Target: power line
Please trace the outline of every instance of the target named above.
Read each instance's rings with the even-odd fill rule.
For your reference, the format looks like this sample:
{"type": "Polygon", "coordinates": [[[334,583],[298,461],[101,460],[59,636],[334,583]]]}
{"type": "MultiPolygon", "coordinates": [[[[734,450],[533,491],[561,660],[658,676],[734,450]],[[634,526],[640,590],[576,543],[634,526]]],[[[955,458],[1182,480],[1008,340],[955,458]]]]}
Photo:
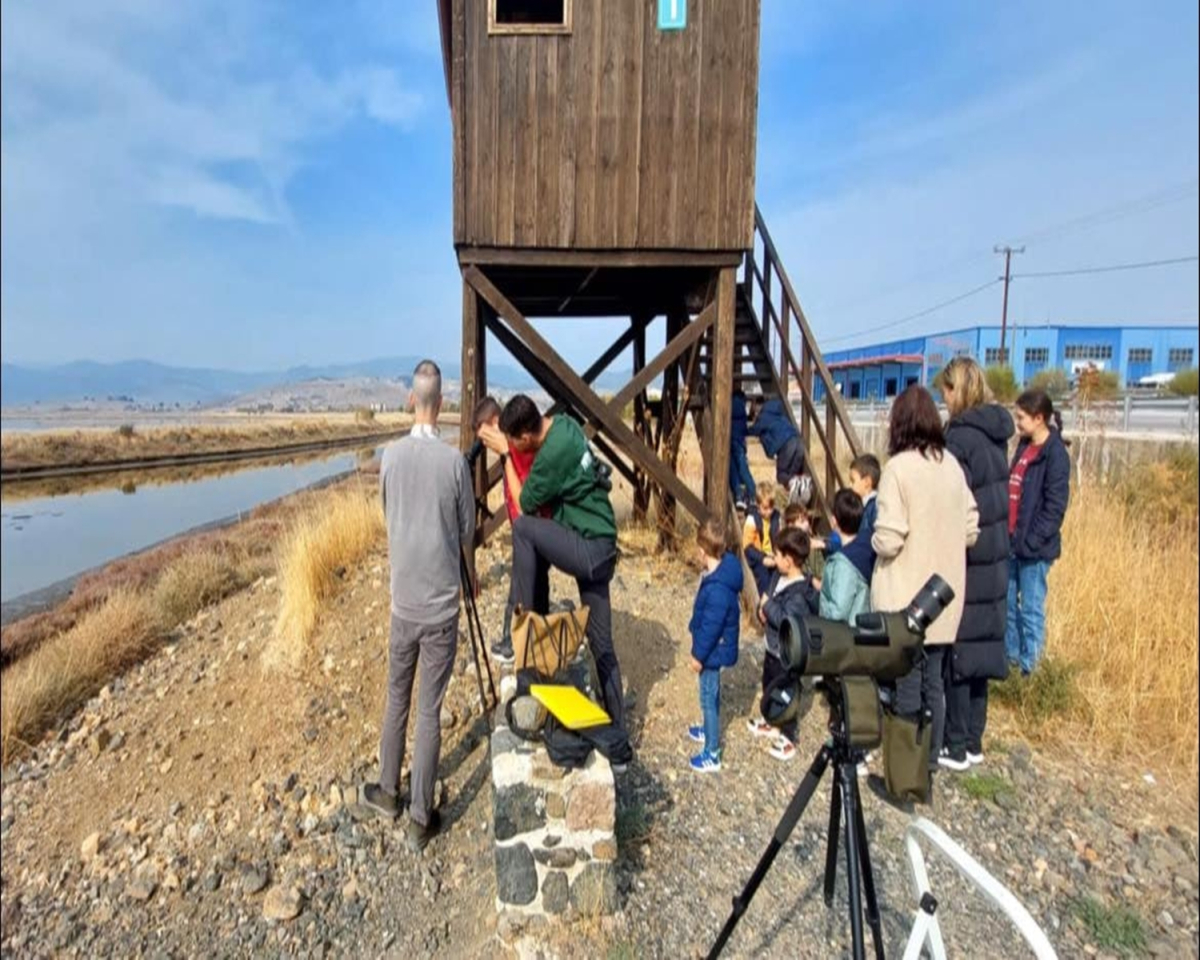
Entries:
{"type": "MultiPolygon", "coordinates": [[[[1086,214],[1045,226],[1016,238],[1011,242],[1024,244],[1051,239],[1079,230],[1110,223],[1186,199],[1200,191],[1200,178],[1194,178],[1158,189],[1131,200],[1098,209],[1086,214]]],[[[881,299],[911,286],[966,267],[989,258],[989,253],[982,252],[950,260],[909,277],[882,290],[857,296],[850,300],[837,303],[825,312],[836,312],[881,299]]]]}
{"type": "Polygon", "coordinates": [[[835,338],[824,338],[823,343],[835,343],[886,330],[902,325],[910,321],[921,318],[953,304],[960,302],[1003,282],[1003,278],[996,278],[962,294],[892,322],[871,328],[867,328],[835,338]]]}
{"type": "Polygon", "coordinates": [[[1193,255],[1182,257],[1140,262],[1053,271],[1018,273],[1012,275],[1012,279],[1067,276],[1102,273],[1158,267],[1193,262],[1200,260],[1200,256],[1193,255]]]}

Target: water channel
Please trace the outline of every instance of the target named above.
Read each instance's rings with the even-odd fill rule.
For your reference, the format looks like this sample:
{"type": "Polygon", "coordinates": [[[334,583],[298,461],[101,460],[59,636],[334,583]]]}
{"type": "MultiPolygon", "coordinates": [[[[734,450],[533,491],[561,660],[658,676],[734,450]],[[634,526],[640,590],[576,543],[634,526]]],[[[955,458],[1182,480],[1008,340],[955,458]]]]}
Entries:
{"type": "Polygon", "coordinates": [[[199,471],[163,475],[119,474],[102,481],[60,482],[52,488],[30,488],[28,484],[9,483],[0,488],[0,602],[6,604],[115,559],[198,527],[236,517],[259,505],[352,470],[375,452],[341,450],[313,458],[226,465],[218,473],[199,471]]]}

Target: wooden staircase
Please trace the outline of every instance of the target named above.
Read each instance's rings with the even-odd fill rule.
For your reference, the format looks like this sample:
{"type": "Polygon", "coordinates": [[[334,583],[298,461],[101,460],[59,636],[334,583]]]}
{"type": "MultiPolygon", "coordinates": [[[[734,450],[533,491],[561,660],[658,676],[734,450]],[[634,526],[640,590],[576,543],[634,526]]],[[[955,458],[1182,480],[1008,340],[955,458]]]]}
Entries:
{"type": "MultiPolygon", "coordinates": [[[[785,407],[804,440],[807,470],[814,484],[814,505],[828,517],[833,494],[848,481],[844,469],[860,451],[859,441],[841,396],[837,390],[759,210],[756,205],[754,243],[745,258],[737,294],[737,315],[734,342],[734,390],[788,398],[785,407]],[[815,398],[814,385],[822,384],[821,400],[815,398]]],[[[708,331],[700,347],[700,380],[711,384],[713,331],[708,331]]],[[[705,405],[705,398],[699,397],[693,405],[705,405]]]]}

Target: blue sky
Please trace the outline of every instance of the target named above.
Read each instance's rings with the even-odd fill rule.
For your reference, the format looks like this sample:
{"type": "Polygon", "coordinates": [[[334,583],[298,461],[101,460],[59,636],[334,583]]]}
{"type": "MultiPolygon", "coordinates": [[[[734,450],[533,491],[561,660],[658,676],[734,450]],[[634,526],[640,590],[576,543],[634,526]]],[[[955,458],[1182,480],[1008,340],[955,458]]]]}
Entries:
{"type": "MultiPolygon", "coordinates": [[[[5,0],[2,9],[0,315],[5,360],[34,362],[146,358],[169,363],[257,369],[415,353],[457,358],[461,293],[451,245],[449,123],[433,1],[349,0],[335,4],[228,0],[5,0]]],[[[1197,9],[1195,3],[924,3],[764,1],[757,189],[761,206],[819,338],[830,349],[855,345],[855,332],[888,325],[997,277],[994,243],[1027,244],[1013,270],[1043,271],[1193,255],[1199,249],[1197,9]]],[[[1198,322],[1197,268],[1190,265],[1013,283],[1010,313],[1019,322],[1198,322]]],[[[999,320],[1000,288],[889,329],[895,336],[999,320]]],[[[583,366],[612,338],[611,324],[589,322],[575,327],[563,354],[583,366]]]]}

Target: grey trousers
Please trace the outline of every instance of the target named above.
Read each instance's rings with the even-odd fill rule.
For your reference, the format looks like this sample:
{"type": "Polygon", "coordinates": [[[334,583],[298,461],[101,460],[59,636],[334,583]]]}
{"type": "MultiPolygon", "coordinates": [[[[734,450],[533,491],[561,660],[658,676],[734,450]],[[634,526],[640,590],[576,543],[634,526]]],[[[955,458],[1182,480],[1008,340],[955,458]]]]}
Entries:
{"type": "Polygon", "coordinates": [[[420,680],[415,737],[410,780],[410,816],[419,825],[427,827],[433,804],[441,742],[440,713],[453,668],[458,638],[458,617],[438,625],[418,624],[403,620],[392,614],[390,630],[388,688],[380,741],[380,785],[385,792],[396,796],[403,762],[414,680],[419,666],[420,680]]]}

